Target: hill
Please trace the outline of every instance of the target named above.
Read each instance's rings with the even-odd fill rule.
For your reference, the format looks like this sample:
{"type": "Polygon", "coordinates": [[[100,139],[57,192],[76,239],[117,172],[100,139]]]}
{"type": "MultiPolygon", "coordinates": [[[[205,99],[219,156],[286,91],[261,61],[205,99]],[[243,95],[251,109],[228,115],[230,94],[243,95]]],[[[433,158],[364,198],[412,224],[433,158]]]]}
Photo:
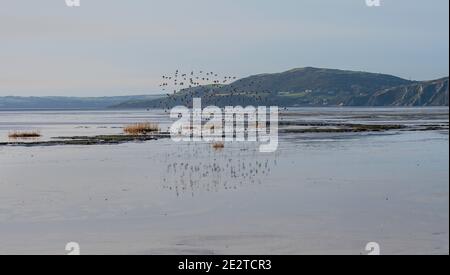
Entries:
{"type": "Polygon", "coordinates": [[[14,96],[0,97],[0,109],[100,109],[119,104],[123,102],[135,102],[151,100],[162,97],[161,95],[147,96],[149,95],[142,95],[138,96],[128,96],[106,97],[20,97],[14,96]]]}
{"type": "Polygon", "coordinates": [[[288,107],[293,106],[448,106],[448,78],[432,81],[423,82],[406,80],[395,76],[383,74],[307,67],[288,71],[281,73],[256,75],[241,79],[231,84],[219,86],[211,85],[192,88],[183,90],[177,93],[158,100],[143,100],[136,102],[124,102],[113,107],[120,108],[168,108],[178,105],[185,105],[190,106],[193,97],[202,97],[203,104],[220,106],[235,105],[275,105],[288,107]]]}
{"type": "Polygon", "coordinates": [[[427,81],[382,90],[374,94],[368,101],[367,105],[374,106],[448,106],[449,100],[449,77],[432,81],[427,81]]]}

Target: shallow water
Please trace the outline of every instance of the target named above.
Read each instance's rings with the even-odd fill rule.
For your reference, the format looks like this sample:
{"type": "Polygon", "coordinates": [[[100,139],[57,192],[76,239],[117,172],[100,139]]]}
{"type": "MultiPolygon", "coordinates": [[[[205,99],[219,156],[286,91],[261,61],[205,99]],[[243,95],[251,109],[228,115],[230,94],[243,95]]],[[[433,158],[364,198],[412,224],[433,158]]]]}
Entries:
{"type": "MultiPolygon", "coordinates": [[[[449,146],[448,131],[403,132],[395,131],[381,134],[292,134],[280,136],[279,149],[274,153],[259,153],[257,143],[226,143],[224,150],[213,150],[209,143],[177,143],[167,140],[104,146],[0,147],[0,254],[29,253],[63,254],[66,243],[73,241],[80,243],[83,254],[346,254],[364,254],[367,242],[379,242],[382,254],[449,254],[449,146]]],[[[62,135],[86,135],[104,133],[120,133],[124,124],[145,121],[156,121],[168,126],[170,122],[162,111],[9,111],[0,113],[0,139],[8,140],[7,133],[13,129],[39,129],[46,139],[62,135]]],[[[324,109],[307,108],[289,110],[282,119],[314,121],[367,122],[402,122],[407,124],[448,123],[448,108],[412,109],[324,109]]]]}

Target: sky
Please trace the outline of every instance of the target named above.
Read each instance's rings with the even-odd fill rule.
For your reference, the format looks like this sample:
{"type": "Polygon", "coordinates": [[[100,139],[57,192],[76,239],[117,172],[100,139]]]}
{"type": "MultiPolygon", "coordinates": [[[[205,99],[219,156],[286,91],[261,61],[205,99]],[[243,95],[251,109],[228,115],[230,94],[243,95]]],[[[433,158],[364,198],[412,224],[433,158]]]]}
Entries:
{"type": "Polygon", "coordinates": [[[279,72],[306,66],[355,70],[391,74],[414,80],[431,80],[449,75],[449,0],[381,0],[380,7],[368,7],[365,0],[119,0],[81,0],[81,7],[68,8],[64,0],[0,0],[0,96],[107,96],[162,93],[158,86],[162,75],[172,74],[177,69],[187,72],[203,70],[241,77],[262,73],[279,72]]]}

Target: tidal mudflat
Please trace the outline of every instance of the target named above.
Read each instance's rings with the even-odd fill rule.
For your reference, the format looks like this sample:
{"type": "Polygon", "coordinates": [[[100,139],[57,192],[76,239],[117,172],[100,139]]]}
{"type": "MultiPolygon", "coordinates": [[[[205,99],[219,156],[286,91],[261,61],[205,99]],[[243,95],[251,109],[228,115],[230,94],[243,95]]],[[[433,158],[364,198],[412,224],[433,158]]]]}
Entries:
{"type": "MultiPolygon", "coordinates": [[[[449,254],[449,167],[448,108],[341,108],[299,108],[287,111],[281,116],[279,149],[273,153],[260,153],[256,143],[225,143],[223,148],[214,148],[208,143],[174,142],[167,138],[98,145],[69,144],[50,146],[0,146],[0,254],[64,254],[66,242],[79,242],[82,254],[364,254],[367,242],[379,242],[382,254],[449,254]],[[364,129],[353,126],[364,125],[364,129]]],[[[9,131],[39,131],[41,137],[23,142],[52,142],[57,137],[85,137],[118,135],[126,124],[152,121],[166,129],[171,123],[165,111],[0,111],[0,143],[6,144],[12,142],[8,137],[9,131]]]]}

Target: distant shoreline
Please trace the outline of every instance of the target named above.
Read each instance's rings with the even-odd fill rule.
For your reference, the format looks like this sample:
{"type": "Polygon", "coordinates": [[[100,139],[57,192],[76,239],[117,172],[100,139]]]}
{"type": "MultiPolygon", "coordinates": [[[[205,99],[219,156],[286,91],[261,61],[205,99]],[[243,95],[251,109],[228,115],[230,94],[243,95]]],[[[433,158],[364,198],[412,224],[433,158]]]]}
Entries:
{"type": "Polygon", "coordinates": [[[430,106],[443,107],[449,107],[449,78],[445,77],[434,80],[424,81],[412,81],[391,75],[376,73],[309,67],[305,67],[272,74],[255,75],[240,79],[235,79],[225,85],[209,84],[185,87],[178,82],[176,76],[170,79],[175,83],[166,83],[160,94],[90,97],[66,97],[62,96],[40,97],[28,97],[12,96],[0,97],[0,109],[63,109],[82,110],[103,109],[118,110],[125,109],[129,110],[144,109],[169,109],[176,106],[190,106],[195,98],[201,98],[205,105],[211,105],[220,107],[229,106],[277,106],[281,108],[330,107],[334,108],[343,107],[426,107],[430,106]]]}
{"type": "MultiPolygon", "coordinates": [[[[136,111],[140,110],[144,111],[151,110],[166,110],[163,108],[111,108],[105,107],[103,108],[0,108],[0,112],[16,112],[25,111],[23,112],[32,111],[112,111],[110,112],[119,111],[136,111]]],[[[341,109],[345,110],[354,109],[409,109],[449,109],[449,106],[296,106],[286,107],[286,108],[291,110],[294,109],[341,109]]],[[[284,106],[279,108],[285,108],[284,106]]]]}

